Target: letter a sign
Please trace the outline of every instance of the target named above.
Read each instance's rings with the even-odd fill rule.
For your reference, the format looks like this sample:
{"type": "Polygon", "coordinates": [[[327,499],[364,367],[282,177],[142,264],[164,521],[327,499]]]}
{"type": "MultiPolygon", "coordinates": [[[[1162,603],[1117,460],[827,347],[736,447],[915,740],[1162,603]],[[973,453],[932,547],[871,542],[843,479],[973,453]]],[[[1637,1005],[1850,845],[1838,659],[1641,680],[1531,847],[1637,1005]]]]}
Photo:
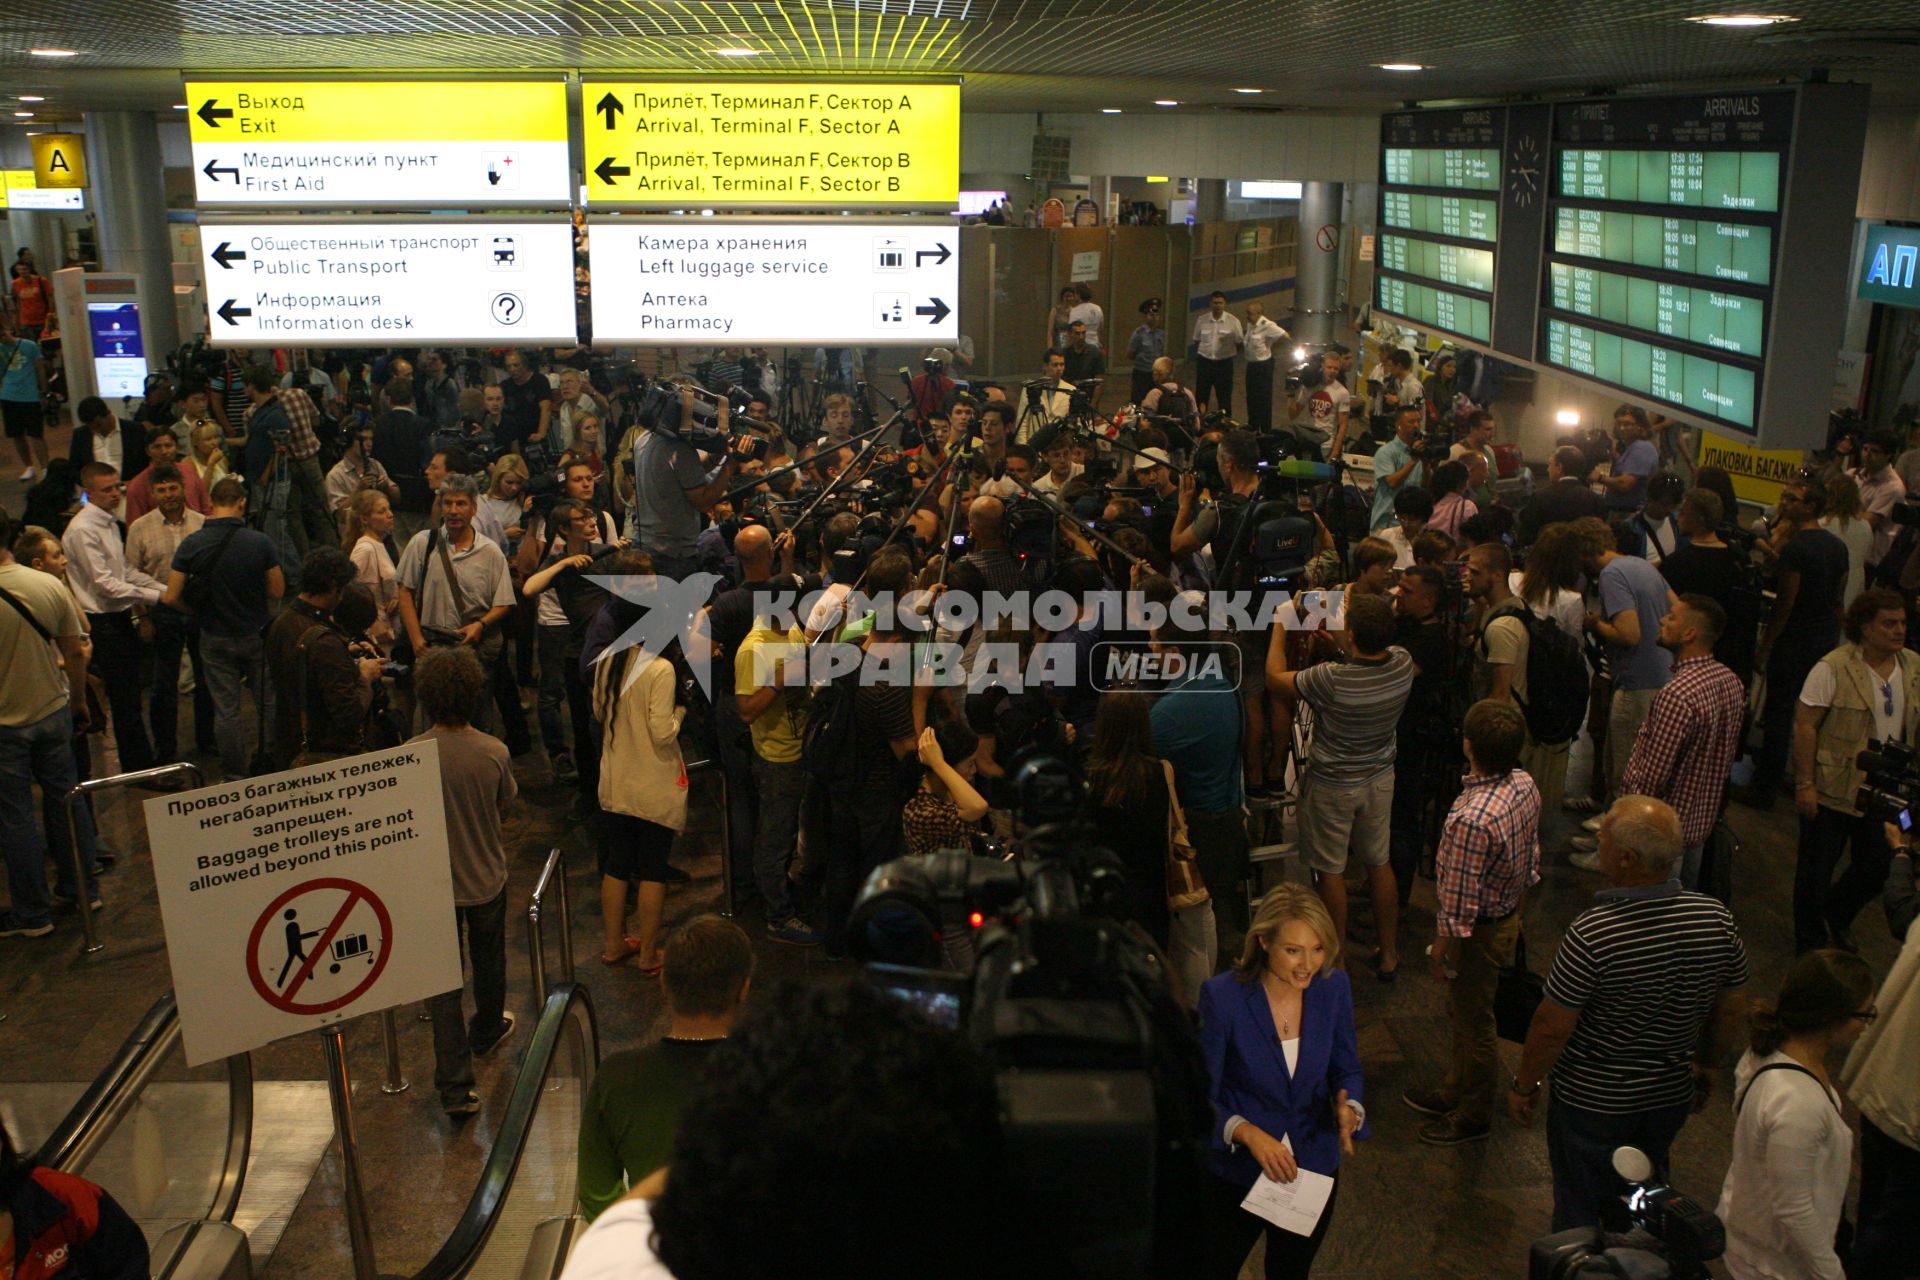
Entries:
{"type": "Polygon", "coordinates": [[[30,138],[37,188],[81,188],[88,185],[84,140],[82,135],[70,133],[46,133],[30,138]]]}

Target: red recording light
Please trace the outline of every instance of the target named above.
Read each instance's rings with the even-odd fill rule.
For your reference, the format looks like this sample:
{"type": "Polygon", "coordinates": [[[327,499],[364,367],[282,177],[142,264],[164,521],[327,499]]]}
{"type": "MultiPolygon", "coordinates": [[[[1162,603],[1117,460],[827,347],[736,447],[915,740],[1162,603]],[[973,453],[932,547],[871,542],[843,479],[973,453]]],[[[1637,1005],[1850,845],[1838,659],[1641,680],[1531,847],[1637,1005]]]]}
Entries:
{"type": "Polygon", "coordinates": [[[969,914],[969,922],[972,928],[978,929],[983,926],[985,919],[984,914],[978,911],[975,911],[969,914]]]}

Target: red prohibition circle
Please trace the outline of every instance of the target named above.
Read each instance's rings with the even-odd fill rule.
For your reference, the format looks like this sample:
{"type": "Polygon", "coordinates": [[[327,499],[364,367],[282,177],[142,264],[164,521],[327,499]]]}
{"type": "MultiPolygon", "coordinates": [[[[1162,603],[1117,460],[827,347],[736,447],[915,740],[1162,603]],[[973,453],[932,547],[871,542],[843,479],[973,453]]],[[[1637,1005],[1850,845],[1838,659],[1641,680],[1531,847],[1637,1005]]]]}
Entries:
{"type": "MultiPolygon", "coordinates": [[[[294,886],[275,899],[263,912],[250,931],[246,954],[247,972],[254,989],[269,1006],[288,1013],[303,1015],[326,1013],[345,1006],[365,993],[379,978],[387,964],[391,951],[393,932],[390,914],[379,898],[363,885],[341,878],[321,878],[294,886]],[[369,974],[346,994],[318,1004],[302,1004],[271,988],[257,968],[257,949],[268,922],[276,917],[286,904],[302,894],[318,889],[338,889],[348,894],[348,911],[355,899],[364,898],[374,911],[382,931],[382,946],[369,974]]],[[[301,984],[330,945],[335,928],[330,927],[318,941],[309,961],[292,985],[301,984]]],[[[345,919],[345,910],[337,918],[345,919]]]]}
{"type": "Polygon", "coordinates": [[[1317,247],[1323,252],[1333,252],[1337,247],[1338,242],[1336,229],[1330,224],[1324,224],[1317,230],[1315,238],[1317,247]]]}

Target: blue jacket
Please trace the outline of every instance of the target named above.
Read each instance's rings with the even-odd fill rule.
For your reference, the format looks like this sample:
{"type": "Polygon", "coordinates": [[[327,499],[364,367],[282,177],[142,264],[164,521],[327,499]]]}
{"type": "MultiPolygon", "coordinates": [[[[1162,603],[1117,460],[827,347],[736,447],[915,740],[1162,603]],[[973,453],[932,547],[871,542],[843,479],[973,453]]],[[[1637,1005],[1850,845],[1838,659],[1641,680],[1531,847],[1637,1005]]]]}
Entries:
{"type": "MultiPolygon", "coordinates": [[[[1216,1175],[1238,1186],[1251,1186],[1261,1169],[1242,1143],[1229,1150],[1222,1132],[1227,1119],[1237,1114],[1276,1139],[1287,1135],[1299,1166],[1330,1176],[1336,1174],[1341,1155],[1333,1108],[1338,1091],[1345,1088],[1350,1100],[1363,1103],[1364,1078],[1358,1055],[1351,991],[1347,973],[1338,970],[1315,978],[1304,995],[1297,1073],[1290,1076],[1262,983],[1242,980],[1232,972],[1222,973],[1202,984],[1199,1006],[1201,1048],[1208,1064],[1215,1121],[1209,1136],[1207,1165],[1216,1175]]],[[[1354,1136],[1371,1136],[1365,1124],[1354,1136]]]]}

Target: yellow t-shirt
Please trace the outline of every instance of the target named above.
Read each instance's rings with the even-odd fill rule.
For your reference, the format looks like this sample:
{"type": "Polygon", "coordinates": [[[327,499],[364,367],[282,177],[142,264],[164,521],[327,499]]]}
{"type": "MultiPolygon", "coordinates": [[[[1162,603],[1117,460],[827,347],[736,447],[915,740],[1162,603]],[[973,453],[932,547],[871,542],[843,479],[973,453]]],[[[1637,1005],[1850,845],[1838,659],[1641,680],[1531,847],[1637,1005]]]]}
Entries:
{"type": "MultiPolygon", "coordinates": [[[[797,627],[784,633],[757,621],[737,651],[735,662],[735,691],[741,700],[769,686],[780,665],[789,658],[804,660],[806,648],[802,631],[797,627]]],[[[770,763],[792,763],[800,760],[810,694],[804,686],[784,689],[777,694],[774,704],[749,726],[756,754],[770,763]]]]}

